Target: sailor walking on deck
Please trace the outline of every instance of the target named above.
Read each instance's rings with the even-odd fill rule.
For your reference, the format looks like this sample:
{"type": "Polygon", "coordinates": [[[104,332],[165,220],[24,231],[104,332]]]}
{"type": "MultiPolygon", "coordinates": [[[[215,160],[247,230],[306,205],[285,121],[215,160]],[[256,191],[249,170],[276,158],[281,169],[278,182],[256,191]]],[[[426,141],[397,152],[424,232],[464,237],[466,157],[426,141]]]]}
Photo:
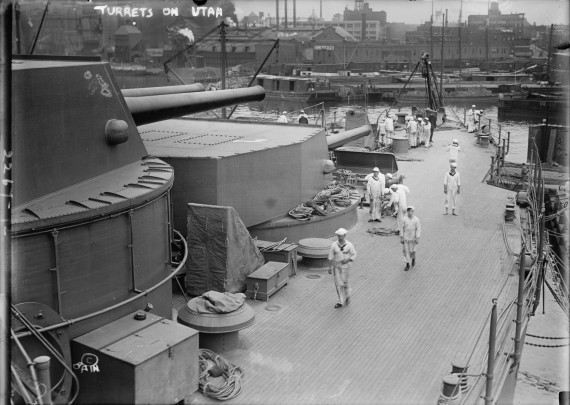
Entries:
{"type": "Polygon", "coordinates": [[[280,123],[288,123],[288,120],[286,114],[288,113],[285,111],[283,111],[282,115],[279,117],[277,122],[280,123]]]}
{"type": "Polygon", "coordinates": [[[460,194],[460,174],[456,171],[457,163],[450,163],[450,171],[445,173],[443,181],[444,187],[444,194],[446,195],[445,204],[445,211],[444,215],[447,215],[449,206],[451,205],[452,215],[457,215],[455,211],[456,209],[456,199],[458,194],[460,194]]]}
{"type": "Polygon", "coordinates": [[[370,218],[367,222],[381,222],[381,218],[382,202],[383,191],[385,187],[385,177],[380,171],[378,167],[374,167],[373,172],[365,177],[367,194],[368,194],[370,203],[370,218]]]}
{"type": "Polygon", "coordinates": [[[403,252],[406,263],[405,271],[409,270],[410,266],[415,266],[416,261],[415,246],[419,243],[419,239],[421,235],[421,227],[419,219],[414,214],[414,207],[410,205],[407,209],[407,215],[405,215],[400,226],[400,241],[403,245],[403,252]]]}
{"type": "Polygon", "coordinates": [[[332,243],[328,257],[329,261],[329,274],[334,273],[334,280],[339,300],[334,307],[338,308],[349,304],[351,289],[349,283],[349,274],[351,267],[351,263],[356,259],[356,251],[352,243],[346,240],[347,229],[339,228],[335,233],[339,239],[332,243]]]}
{"type": "Polygon", "coordinates": [[[458,139],[453,139],[452,144],[448,145],[447,151],[449,152],[449,163],[458,163],[458,154],[461,150],[459,144],[458,139]]]}

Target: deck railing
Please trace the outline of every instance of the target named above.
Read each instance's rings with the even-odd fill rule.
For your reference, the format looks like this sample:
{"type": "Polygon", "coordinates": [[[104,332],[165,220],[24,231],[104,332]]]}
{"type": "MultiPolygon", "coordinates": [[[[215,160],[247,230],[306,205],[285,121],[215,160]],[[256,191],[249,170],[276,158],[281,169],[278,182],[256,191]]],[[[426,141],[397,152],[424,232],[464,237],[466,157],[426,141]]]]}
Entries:
{"type": "Polygon", "coordinates": [[[534,314],[541,291],[541,283],[544,279],[544,269],[547,258],[544,254],[544,187],[542,179],[542,169],[536,145],[533,140],[528,174],[523,186],[527,195],[519,199],[520,213],[517,223],[520,232],[522,249],[516,254],[509,248],[507,237],[505,236],[506,249],[511,256],[517,256],[518,268],[518,284],[516,294],[513,287],[507,288],[515,269],[512,261],[507,261],[507,265],[512,266],[499,291],[493,299],[491,307],[464,365],[463,371],[455,374],[459,382],[456,387],[449,386],[450,379],[444,380],[442,393],[437,404],[456,404],[477,403],[492,404],[496,403],[508,378],[518,370],[528,319],[534,314]],[[484,337],[486,331],[489,337],[486,344],[484,337]]]}

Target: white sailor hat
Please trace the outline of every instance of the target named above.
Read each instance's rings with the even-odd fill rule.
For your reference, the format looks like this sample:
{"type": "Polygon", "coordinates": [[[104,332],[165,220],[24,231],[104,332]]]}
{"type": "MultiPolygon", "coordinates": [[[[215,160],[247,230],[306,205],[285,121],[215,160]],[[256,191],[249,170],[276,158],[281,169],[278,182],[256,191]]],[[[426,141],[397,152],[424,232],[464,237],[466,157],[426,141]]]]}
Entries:
{"type": "Polygon", "coordinates": [[[477,105],[472,105],[472,108],[475,108],[476,106],[477,105]]]}
{"type": "Polygon", "coordinates": [[[387,194],[391,192],[389,188],[385,188],[383,191],[383,194],[387,194]]]}
{"type": "Polygon", "coordinates": [[[453,138],[452,143],[457,144],[459,144],[458,139],[454,139],[453,138]]]}
{"type": "Polygon", "coordinates": [[[390,179],[394,178],[392,177],[394,176],[390,173],[386,173],[388,174],[384,175],[390,179]]]}
{"type": "Polygon", "coordinates": [[[394,184],[389,187],[392,189],[397,190],[398,186],[395,184],[394,184]]]}
{"type": "Polygon", "coordinates": [[[450,164],[450,166],[456,168],[457,166],[457,164],[453,162],[453,163],[450,164]]]}
{"type": "Polygon", "coordinates": [[[304,113],[304,110],[300,110],[300,113],[304,113]]]}
{"type": "Polygon", "coordinates": [[[334,233],[337,235],[345,235],[349,232],[344,228],[340,228],[334,233]]]}
{"type": "Polygon", "coordinates": [[[418,117],[418,121],[423,121],[422,117],[418,117]]]}
{"type": "Polygon", "coordinates": [[[407,211],[411,211],[409,210],[415,211],[415,208],[412,206],[408,206],[407,209],[407,211]]]}
{"type": "Polygon", "coordinates": [[[284,111],[283,110],[283,114],[286,114],[288,112],[284,111]]]}
{"type": "Polygon", "coordinates": [[[373,169],[374,173],[376,171],[380,172],[379,168],[378,167],[374,167],[373,169]]]}

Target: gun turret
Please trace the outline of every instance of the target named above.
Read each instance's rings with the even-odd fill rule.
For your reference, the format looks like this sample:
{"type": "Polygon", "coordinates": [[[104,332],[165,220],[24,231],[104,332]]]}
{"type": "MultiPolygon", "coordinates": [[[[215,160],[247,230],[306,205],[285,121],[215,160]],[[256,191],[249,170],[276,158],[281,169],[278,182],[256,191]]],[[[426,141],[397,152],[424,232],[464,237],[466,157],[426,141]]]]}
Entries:
{"type": "Polygon", "coordinates": [[[197,113],[244,102],[253,101],[260,101],[264,99],[265,95],[265,89],[259,85],[247,88],[202,92],[196,92],[184,94],[166,94],[132,97],[125,97],[125,101],[132,115],[136,125],[142,125],[178,117],[185,115],[197,113]]]}

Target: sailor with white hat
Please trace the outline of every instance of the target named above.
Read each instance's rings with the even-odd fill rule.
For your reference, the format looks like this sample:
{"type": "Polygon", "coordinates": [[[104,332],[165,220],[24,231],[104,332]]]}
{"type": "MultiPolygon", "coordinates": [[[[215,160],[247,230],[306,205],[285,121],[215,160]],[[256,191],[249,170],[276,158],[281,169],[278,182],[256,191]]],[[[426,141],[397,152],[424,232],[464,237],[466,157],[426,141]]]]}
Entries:
{"type": "Polygon", "coordinates": [[[408,187],[402,184],[392,184],[390,187],[391,193],[391,197],[388,206],[393,206],[395,211],[397,214],[397,225],[398,229],[400,228],[402,219],[406,212],[407,206],[407,196],[410,191],[408,187]]]}
{"type": "Polygon", "coordinates": [[[457,164],[453,161],[450,165],[450,170],[445,173],[443,181],[444,187],[444,194],[446,195],[445,204],[445,211],[444,215],[448,215],[448,207],[451,206],[452,211],[452,215],[457,215],[455,211],[456,209],[456,199],[460,192],[460,174],[456,170],[457,164]]]}
{"type": "Polygon", "coordinates": [[[476,132],[477,115],[475,109],[476,105],[472,105],[471,109],[467,111],[466,121],[467,125],[468,132],[473,133],[471,132],[476,132]]]}
{"type": "Polygon", "coordinates": [[[288,122],[287,115],[286,117],[287,112],[285,111],[284,110],[282,114],[279,118],[277,122],[280,123],[286,123],[288,122]]]}
{"type": "Polygon", "coordinates": [[[447,151],[449,152],[449,163],[457,163],[458,161],[458,155],[461,150],[458,139],[452,139],[452,144],[448,145],[447,151]]]}
{"type": "Polygon", "coordinates": [[[300,114],[298,118],[298,123],[301,124],[308,124],[308,117],[305,113],[303,109],[301,109],[300,112],[300,114]]]}
{"type": "Polygon", "coordinates": [[[370,205],[370,217],[368,222],[381,222],[381,205],[383,193],[385,186],[385,177],[380,171],[378,167],[374,167],[372,173],[367,175],[364,180],[366,183],[366,192],[369,199],[370,205]]]}
{"type": "Polygon", "coordinates": [[[404,258],[406,262],[405,271],[407,271],[416,264],[416,258],[415,247],[419,242],[421,234],[421,227],[419,219],[414,215],[415,211],[414,206],[407,206],[406,214],[403,218],[399,229],[400,241],[403,245],[404,258]]]}
{"type": "Polygon", "coordinates": [[[335,233],[338,239],[332,243],[329,253],[329,274],[334,274],[334,280],[339,301],[335,305],[335,309],[349,304],[351,289],[349,283],[349,275],[351,267],[351,263],[356,259],[356,251],[353,244],[346,239],[346,234],[349,232],[344,228],[339,228],[335,233]]]}

